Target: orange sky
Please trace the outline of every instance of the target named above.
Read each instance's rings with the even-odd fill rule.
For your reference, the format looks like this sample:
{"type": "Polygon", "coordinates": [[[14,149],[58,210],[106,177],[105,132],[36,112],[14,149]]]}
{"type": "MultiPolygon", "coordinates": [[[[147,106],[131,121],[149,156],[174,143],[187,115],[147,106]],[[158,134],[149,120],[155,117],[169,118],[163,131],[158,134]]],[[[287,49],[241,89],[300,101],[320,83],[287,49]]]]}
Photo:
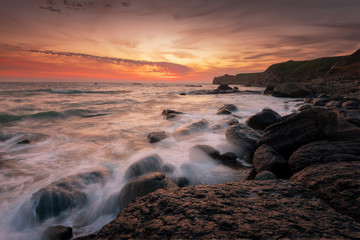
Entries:
{"type": "Polygon", "coordinates": [[[360,47],[360,20],[359,16],[360,0],[320,0],[316,1],[262,0],[255,1],[241,0],[194,0],[190,1],[160,0],[0,0],[0,81],[74,81],[159,80],[212,81],[213,77],[221,75],[263,71],[270,65],[279,61],[309,59],[324,56],[345,55],[353,52],[360,47]]]}

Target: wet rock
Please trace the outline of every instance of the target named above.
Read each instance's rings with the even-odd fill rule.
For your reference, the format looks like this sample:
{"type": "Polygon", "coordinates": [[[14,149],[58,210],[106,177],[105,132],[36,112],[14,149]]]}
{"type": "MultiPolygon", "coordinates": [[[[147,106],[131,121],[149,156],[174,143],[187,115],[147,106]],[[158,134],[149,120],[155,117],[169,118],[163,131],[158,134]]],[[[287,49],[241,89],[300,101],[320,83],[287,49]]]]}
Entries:
{"type": "Polygon", "coordinates": [[[21,141],[20,141],[16,144],[30,144],[31,143],[30,140],[26,139],[21,141]]]}
{"type": "Polygon", "coordinates": [[[233,104],[224,104],[220,109],[219,107],[219,111],[222,110],[226,110],[230,112],[234,112],[238,111],[238,108],[233,104]]]}
{"type": "Polygon", "coordinates": [[[224,153],[219,156],[219,160],[224,163],[233,162],[235,162],[237,158],[237,155],[235,153],[231,152],[226,152],[224,153]]]}
{"type": "Polygon", "coordinates": [[[299,84],[293,83],[286,83],[284,84],[277,84],[274,88],[273,92],[273,96],[280,97],[286,97],[297,98],[306,97],[313,94],[311,90],[307,89],[306,87],[299,84]]]}
{"type": "Polygon", "coordinates": [[[232,118],[230,119],[224,121],[224,122],[227,126],[231,126],[231,125],[239,123],[239,122],[236,118],[232,118]]]}
{"type": "Polygon", "coordinates": [[[330,98],[330,95],[329,95],[325,93],[322,93],[318,95],[317,98],[321,98],[326,99],[330,98]]]}
{"type": "Polygon", "coordinates": [[[189,186],[190,182],[188,178],[184,177],[180,177],[176,178],[173,180],[175,184],[179,187],[184,187],[189,186]]]}
{"type": "Polygon", "coordinates": [[[217,89],[224,90],[231,90],[234,89],[229,86],[230,85],[225,84],[220,84],[217,88],[217,89]]]}
{"type": "Polygon", "coordinates": [[[202,185],[170,190],[161,189],[129,204],[115,220],[106,225],[96,234],[79,238],[80,239],[284,239],[357,239],[360,231],[360,224],[353,221],[350,217],[342,215],[330,207],[301,184],[286,181],[270,180],[268,181],[243,181],[207,186],[202,185]]]}
{"type": "Polygon", "coordinates": [[[342,108],[351,109],[357,109],[359,103],[357,102],[359,101],[353,100],[350,100],[343,102],[341,106],[342,108]]]}
{"type": "MultiPolygon", "coordinates": [[[[300,182],[310,189],[318,196],[335,209],[341,213],[349,216],[353,218],[358,222],[360,222],[360,162],[359,160],[355,162],[335,162],[308,167],[294,175],[291,180],[296,182],[300,182]]],[[[360,232],[358,236],[360,238],[360,232]]]]}
{"type": "Polygon", "coordinates": [[[304,103],[312,103],[313,99],[314,98],[308,97],[304,99],[304,103]]]}
{"type": "Polygon", "coordinates": [[[161,172],[162,170],[162,160],[159,155],[155,154],[143,158],[135,162],[129,166],[125,173],[124,178],[127,180],[138,177],[145,174],[153,172],[161,172]]]}
{"type": "Polygon", "coordinates": [[[255,180],[273,180],[277,179],[276,175],[270,171],[262,171],[260,172],[256,175],[255,180]]]}
{"type": "Polygon", "coordinates": [[[259,173],[263,171],[268,171],[273,173],[280,178],[285,178],[289,176],[287,162],[283,157],[272,148],[266,145],[262,145],[254,152],[253,163],[254,169],[259,173]]]}
{"type": "Polygon", "coordinates": [[[225,109],[219,109],[216,114],[219,115],[230,115],[232,112],[225,109]]]}
{"type": "Polygon", "coordinates": [[[166,189],[177,188],[176,184],[167,177],[162,173],[156,172],[157,173],[152,173],[148,175],[137,178],[130,181],[124,186],[120,192],[119,198],[120,202],[120,209],[124,208],[132,201],[139,197],[145,196],[146,195],[159,189],[166,189]]]}
{"type": "Polygon", "coordinates": [[[164,164],[162,167],[162,171],[165,173],[173,173],[175,169],[175,168],[176,167],[171,164],[164,164]]]}
{"type": "Polygon", "coordinates": [[[165,139],[169,136],[168,135],[165,131],[160,131],[156,132],[153,132],[149,133],[148,137],[147,137],[149,142],[151,143],[155,143],[165,139]]]}
{"type": "Polygon", "coordinates": [[[278,113],[271,109],[263,109],[262,111],[252,116],[248,119],[246,121],[247,125],[253,128],[254,129],[264,129],[270,125],[271,125],[279,121],[280,121],[281,117],[278,113]]]}
{"type": "Polygon", "coordinates": [[[173,135],[176,139],[180,139],[185,136],[192,135],[190,134],[201,132],[205,130],[209,127],[209,122],[203,119],[202,119],[195,122],[191,123],[179,128],[174,131],[173,135]]]}
{"type": "Polygon", "coordinates": [[[316,141],[300,147],[297,151],[292,154],[288,162],[291,172],[294,173],[298,172],[307,167],[314,165],[327,163],[336,161],[337,162],[353,161],[360,160],[360,140],[350,140],[348,141],[316,141]]]}
{"type": "Polygon", "coordinates": [[[301,105],[297,110],[297,111],[301,111],[312,108],[312,105],[310,104],[303,104],[305,105],[301,105]]]}
{"type": "Polygon", "coordinates": [[[58,216],[59,215],[67,210],[77,207],[81,207],[87,202],[88,198],[84,191],[87,185],[98,183],[104,183],[106,177],[112,174],[106,170],[99,170],[90,172],[82,173],[75,175],[56,181],[34,193],[31,198],[32,207],[35,217],[38,221],[42,221],[49,218],[58,216]]]}
{"type": "Polygon", "coordinates": [[[60,226],[55,226],[49,227],[44,231],[41,237],[41,240],[68,240],[72,239],[73,235],[73,232],[71,227],[67,227],[59,225],[60,226]]]}
{"type": "Polygon", "coordinates": [[[314,98],[312,102],[313,105],[316,106],[325,106],[327,104],[327,100],[323,98],[314,98]]]}
{"type": "Polygon", "coordinates": [[[166,109],[162,111],[162,116],[163,116],[167,119],[171,119],[176,117],[181,114],[183,114],[183,113],[178,111],[167,109],[166,109]]]}
{"type": "Polygon", "coordinates": [[[342,102],[333,100],[329,102],[325,105],[325,108],[330,110],[333,109],[339,108],[341,107],[341,103],[342,102]]]}
{"type": "Polygon", "coordinates": [[[287,159],[296,149],[303,145],[321,138],[326,138],[336,133],[338,123],[337,118],[337,114],[322,108],[312,108],[303,111],[285,120],[272,125],[265,129],[264,133],[257,143],[259,146],[265,144],[271,147],[287,159]]]}
{"type": "Polygon", "coordinates": [[[196,145],[192,147],[191,147],[189,151],[189,159],[194,162],[198,162],[207,161],[210,159],[214,160],[218,160],[220,155],[220,152],[216,149],[211,146],[207,145],[196,145]]]}
{"type": "Polygon", "coordinates": [[[257,145],[256,146],[256,142],[259,138],[261,136],[254,130],[244,124],[233,124],[226,130],[225,135],[227,140],[237,146],[241,149],[242,155],[241,157],[246,161],[250,162],[252,161],[252,157],[257,145]]]}

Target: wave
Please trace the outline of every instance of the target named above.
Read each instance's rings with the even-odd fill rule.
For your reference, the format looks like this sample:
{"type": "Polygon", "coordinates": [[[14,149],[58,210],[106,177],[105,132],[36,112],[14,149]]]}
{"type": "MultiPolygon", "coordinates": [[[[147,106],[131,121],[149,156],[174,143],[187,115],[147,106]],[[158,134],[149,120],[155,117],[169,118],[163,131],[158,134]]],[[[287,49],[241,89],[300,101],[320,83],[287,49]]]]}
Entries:
{"type": "Polygon", "coordinates": [[[100,113],[88,110],[82,109],[70,109],[72,110],[58,111],[50,111],[40,112],[32,114],[18,115],[13,115],[4,113],[0,113],[0,123],[8,123],[17,121],[25,119],[59,119],[71,117],[80,117],[87,118],[101,116],[108,115],[105,113],[100,113]]]}

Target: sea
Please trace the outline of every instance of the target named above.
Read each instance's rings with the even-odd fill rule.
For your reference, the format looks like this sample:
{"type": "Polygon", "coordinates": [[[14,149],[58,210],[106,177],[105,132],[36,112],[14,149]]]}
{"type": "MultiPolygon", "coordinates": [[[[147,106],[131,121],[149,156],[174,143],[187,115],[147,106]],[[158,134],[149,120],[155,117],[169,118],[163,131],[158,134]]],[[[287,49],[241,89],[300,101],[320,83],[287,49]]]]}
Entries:
{"type": "Polygon", "coordinates": [[[208,83],[194,85],[182,83],[131,83],[127,82],[109,83],[24,83],[0,83],[0,239],[39,239],[43,231],[50,226],[61,225],[73,227],[74,237],[97,232],[101,227],[115,218],[119,213],[118,194],[127,181],[124,174],[129,165],[142,158],[157,153],[165,164],[171,164],[175,169],[170,178],[186,176],[190,185],[207,184],[217,184],[246,178],[248,164],[241,159],[236,160],[246,168],[235,170],[212,161],[193,162],[189,158],[189,149],[196,144],[206,144],[218,149],[220,153],[238,151],[225,139],[226,120],[234,117],[242,124],[247,118],[265,108],[271,108],[283,116],[295,111],[298,100],[268,96],[257,93],[264,88],[238,86],[241,93],[191,95],[191,91],[216,89],[215,85],[208,83]],[[100,184],[88,184],[84,190],[87,197],[86,203],[67,210],[57,216],[40,220],[35,217],[33,194],[52,183],[66,178],[98,169],[105,169],[112,175],[100,184]],[[209,122],[209,129],[177,141],[171,134],[178,128],[203,118],[209,122]],[[157,143],[148,143],[147,135],[154,131],[164,131],[170,134],[168,138],[157,143]],[[216,114],[217,110],[225,104],[235,104],[239,110],[234,116],[216,114]],[[171,109],[185,113],[174,119],[165,119],[161,112],[166,109],[171,109]],[[190,171],[183,165],[192,166],[190,171]]]}

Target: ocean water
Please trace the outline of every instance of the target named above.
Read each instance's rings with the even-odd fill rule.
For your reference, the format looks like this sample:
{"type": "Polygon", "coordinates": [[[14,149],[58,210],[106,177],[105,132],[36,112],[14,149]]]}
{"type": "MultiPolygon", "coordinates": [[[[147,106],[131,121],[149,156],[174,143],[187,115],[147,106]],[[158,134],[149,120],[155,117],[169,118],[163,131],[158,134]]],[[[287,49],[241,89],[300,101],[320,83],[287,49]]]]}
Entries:
{"type": "MultiPolygon", "coordinates": [[[[203,84],[201,88],[182,84],[152,83],[137,84],[126,83],[0,83],[0,239],[37,239],[47,227],[55,225],[64,225],[73,227],[74,235],[78,236],[96,232],[105,224],[115,218],[119,211],[117,195],[126,183],[124,174],[129,165],[140,158],[156,153],[162,158],[164,163],[172,164],[175,168],[170,177],[174,178],[184,176],[189,179],[191,185],[202,184],[215,184],[229,181],[245,179],[247,170],[235,170],[210,162],[190,162],[188,149],[197,144],[207,144],[216,148],[222,153],[228,151],[237,151],[225,139],[225,128],[211,129],[216,125],[230,117],[225,115],[216,115],[217,109],[224,104],[231,103],[238,107],[239,122],[243,122],[250,116],[268,106],[283,116],[293,112],[297,103],[295,99],[276,98],[259,94],[191,95],[179,95],[179,93],[203,89],[214,89],[215,85],[203,84]],[[58,180],[81,173],[99,169],[106,169],[110,174],[102,184],[88,184],[84,190],[88,199],[87,203],[64,212],[58,216],[41,221],[36,219],[31,199],[33,194],[42,188],[58,180]],[[165,131],[171,134],[177,128],[200,119],[205,119],[210,122],[210,128],[202,133],[193,135],[179,142],[172,137],[155,144],[148,143],[147,138],[148,133],[154,131],[165,131]],[[177,118],[170,120],[165,119],[160,115],[164,109],[172,109],[186,113],[177,118]],[[30,144],[17,144],[24,140],[29,140],[30,144]],[[185,164],[192,165],[191,169],[182,167],[185,164]]],[[[263,90],[260,88],[247,88],[239,86],[240,90],[263,90]]]]}

